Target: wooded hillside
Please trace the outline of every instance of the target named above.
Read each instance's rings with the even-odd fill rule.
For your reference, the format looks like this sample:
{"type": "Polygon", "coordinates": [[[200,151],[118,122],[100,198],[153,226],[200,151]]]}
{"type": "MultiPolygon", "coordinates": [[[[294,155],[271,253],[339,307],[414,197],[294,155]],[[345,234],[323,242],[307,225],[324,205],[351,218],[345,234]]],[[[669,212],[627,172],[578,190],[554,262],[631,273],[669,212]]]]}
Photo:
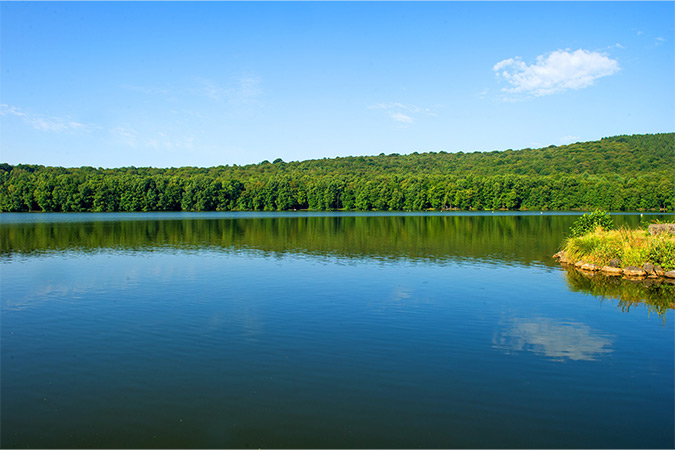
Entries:
{"type": "Polygon", "coordinates": [[[345,209],[349,210],[502,209],[568,210],[572,209],[643,210],[675,211],[675,132],[667,134],[619,136],[588,142],[534,149],[465,153],[423,153],[346,157],[285,163],[279,159],[245,166],[189,167],[163,169],[129,167],[112,169],[47,167],[38,165],[18,165],[0,164],[0,211],[200,211],[313,209],[318,210],[345,209]]]}

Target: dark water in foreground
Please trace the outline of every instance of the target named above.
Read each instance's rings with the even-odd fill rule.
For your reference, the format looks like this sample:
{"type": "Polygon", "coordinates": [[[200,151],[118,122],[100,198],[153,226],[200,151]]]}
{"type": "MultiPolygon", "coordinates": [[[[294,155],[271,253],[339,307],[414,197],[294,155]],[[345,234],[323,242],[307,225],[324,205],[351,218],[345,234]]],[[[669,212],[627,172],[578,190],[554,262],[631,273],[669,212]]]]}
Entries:
{"type": "MultiPolygon", "coordinates": [[[[675,342],[672,304],[651,287],[637,287],[570,276],[551,259],[576,215],[456,214],[221,214],[53,214],[0,216],[1,334],[1,447],[160,447],[219,448],[368,447],[671,448],[675,445],[675,342]]],[[[618,224],[638,225],[639,216],[614,216],[618,224]]]]}

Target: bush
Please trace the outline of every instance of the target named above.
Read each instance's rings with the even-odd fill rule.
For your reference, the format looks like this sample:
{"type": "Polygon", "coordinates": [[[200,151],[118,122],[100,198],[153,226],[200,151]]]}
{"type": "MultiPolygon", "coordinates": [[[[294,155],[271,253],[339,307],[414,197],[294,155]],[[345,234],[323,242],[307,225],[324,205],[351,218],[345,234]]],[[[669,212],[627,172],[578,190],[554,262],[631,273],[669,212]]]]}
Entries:
{"type": "Polygon", "coordinates": [[[659,236],[650,243],[648,251],[648,260],[654,264],[659,265],[665,270],[671,270],[675,269],[675,242],[664,237],[659,236]]]}
{"type": "Polygon", "coordinates": [[[570,228],[570,233],[571,237],[577,237],[595,231],[596,228],[601,227],[605,230],[609,230],[613,229],[614,225],[613,219],[608,212],[600,210],[593,211],[595,212],[585,214],[576,220],[570,228]]]}

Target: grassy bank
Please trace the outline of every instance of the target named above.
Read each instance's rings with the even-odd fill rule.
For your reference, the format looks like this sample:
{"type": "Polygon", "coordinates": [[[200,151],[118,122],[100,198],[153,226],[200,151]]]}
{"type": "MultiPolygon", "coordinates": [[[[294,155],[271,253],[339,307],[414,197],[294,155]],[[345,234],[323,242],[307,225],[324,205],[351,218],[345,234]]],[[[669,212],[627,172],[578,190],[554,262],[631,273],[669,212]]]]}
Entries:
{"type": "Polygon", "coordinates": [[[622,228],[615,230],[606,230],[599,225],[594,230],[578,236],[569,237],[565,242],[563,249],[565,262],[572,264],[580,261],[601,266],[609,266],[612,260],[619,260],[618,267],[636,266],[641,267],[646,263],[661,267],[666,271],[675,270],[675,235],[667,233],[651,235],[646,230],[622,228]]]}

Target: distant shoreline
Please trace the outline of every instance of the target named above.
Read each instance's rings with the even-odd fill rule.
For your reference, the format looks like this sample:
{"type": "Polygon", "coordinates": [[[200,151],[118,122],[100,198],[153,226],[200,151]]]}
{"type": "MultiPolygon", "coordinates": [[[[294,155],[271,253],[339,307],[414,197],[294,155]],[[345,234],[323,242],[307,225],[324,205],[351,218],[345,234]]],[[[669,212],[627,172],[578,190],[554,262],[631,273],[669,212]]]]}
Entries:
{"type": "Polygon", "coordinates": [[[150,211],[438,211],[587,211],[595,210],[675,212],[675,179],[671,162],[675,159],[675,133],[652,135],[616,136],[595,141],[534,149],[465,153],[437,152],[350,157],[285,163],[280,159],[243,166],[187,167],[164,169],[127,167],[112,169],[86,167],[74,168],[0,164],[0,212],[127,212],[150,211]]]}

